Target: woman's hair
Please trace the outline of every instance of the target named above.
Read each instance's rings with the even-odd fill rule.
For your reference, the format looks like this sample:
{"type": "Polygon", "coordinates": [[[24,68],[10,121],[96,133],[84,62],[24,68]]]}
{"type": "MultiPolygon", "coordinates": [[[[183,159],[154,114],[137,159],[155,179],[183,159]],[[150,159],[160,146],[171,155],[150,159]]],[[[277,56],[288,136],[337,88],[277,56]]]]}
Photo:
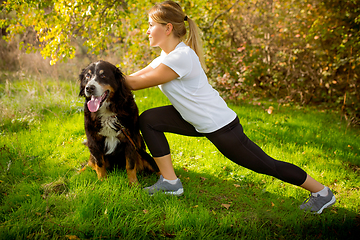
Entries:
{"type": "Polygon", "coordinates": [[[189,33],[186,40],[183,41],[194,50],[197,55],[198,56],[203,69],[206,70],[206,68],[203,51],[201,38],[199,32],[200,32],[195,22],[187,16],[185,14],[179,4],[169,0],[161,3],[156,4],[149,12],[149,16],[157,23],[162,24],[166,24],[171,23],[173,26],[173,32],[176,37],[183,39],[187,33],[185,25],[185,21],[187,21],[189,25],[189,33]]]}

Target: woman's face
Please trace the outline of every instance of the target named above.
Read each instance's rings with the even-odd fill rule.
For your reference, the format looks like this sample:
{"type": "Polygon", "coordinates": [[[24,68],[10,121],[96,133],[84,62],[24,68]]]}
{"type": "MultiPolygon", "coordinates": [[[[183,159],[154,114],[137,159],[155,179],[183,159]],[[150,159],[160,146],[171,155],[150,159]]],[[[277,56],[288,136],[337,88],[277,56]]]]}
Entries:
{"type": "Polygon", "coordinates": [[[150,46],[154,47],[157,46],[161,46],[161,45],[166,39],[167,34],[166,33],[166,25],[157,23],[153,21],[151,17],[149,17],[149,27],[147,31],[147,33],[149,36],[150,46]]]}

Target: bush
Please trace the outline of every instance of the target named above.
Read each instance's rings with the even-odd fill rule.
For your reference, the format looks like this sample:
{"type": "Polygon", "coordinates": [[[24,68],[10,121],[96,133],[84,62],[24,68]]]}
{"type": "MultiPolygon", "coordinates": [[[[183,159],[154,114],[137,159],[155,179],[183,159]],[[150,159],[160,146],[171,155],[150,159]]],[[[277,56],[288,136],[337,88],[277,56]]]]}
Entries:
{"type": "Polygon", "coordinates": [[[353,0],[342,1],[338,0],[320,1],[275,1],[248,1],[237,4],[226,18],[222,19],[212,32],[205,32],[209,61],[209,75],[214,86],[227,98],[235,101],[244,98],[250,94],[272,97],[282,101],[291,101],[303,104],[313,104],[340,109],[346,118],[354,123],[359,123],[359,102],[360,98],[359,87],[360,43],[359,38],[360,18],[358,13],[360,6],[353,0]],[[214,33],[221,33],[218,38],[214,33]]]}

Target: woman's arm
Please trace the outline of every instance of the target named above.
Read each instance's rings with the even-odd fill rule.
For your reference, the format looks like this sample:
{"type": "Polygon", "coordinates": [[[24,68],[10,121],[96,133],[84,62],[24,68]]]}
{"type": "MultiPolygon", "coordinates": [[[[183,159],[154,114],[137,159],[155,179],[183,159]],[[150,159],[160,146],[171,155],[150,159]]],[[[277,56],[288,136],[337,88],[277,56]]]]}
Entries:
{"type": "Polygon", "coordinates": [[[149,64],[148,66],[132,74],[129,75],[132,76],[138,76],[146,73],[153,70],[153,69],[149,64]]]}
{"type": "Polygon", "coordinates": [[[161,63],[159,66],[154,69],[150,69],[147,67],[129,76],[125,76],[125,81],[128,86],[133,90],[137,90],[146,88],[159,85],[170,81],[175,79],[180,76],[177,73],[167,66],[161,63]]]}

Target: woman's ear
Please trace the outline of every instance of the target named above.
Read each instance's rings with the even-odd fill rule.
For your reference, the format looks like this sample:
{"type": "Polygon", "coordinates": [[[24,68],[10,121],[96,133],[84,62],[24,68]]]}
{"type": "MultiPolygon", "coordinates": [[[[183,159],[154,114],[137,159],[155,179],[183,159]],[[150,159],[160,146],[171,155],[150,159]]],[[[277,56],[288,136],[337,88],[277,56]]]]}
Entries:
{"type": "Polygon", "coordinates": [[[168,35],[172,32],[173,28],[173,25],[171,23],[167,23],[166,26],[166,34],[168,35]]]}

